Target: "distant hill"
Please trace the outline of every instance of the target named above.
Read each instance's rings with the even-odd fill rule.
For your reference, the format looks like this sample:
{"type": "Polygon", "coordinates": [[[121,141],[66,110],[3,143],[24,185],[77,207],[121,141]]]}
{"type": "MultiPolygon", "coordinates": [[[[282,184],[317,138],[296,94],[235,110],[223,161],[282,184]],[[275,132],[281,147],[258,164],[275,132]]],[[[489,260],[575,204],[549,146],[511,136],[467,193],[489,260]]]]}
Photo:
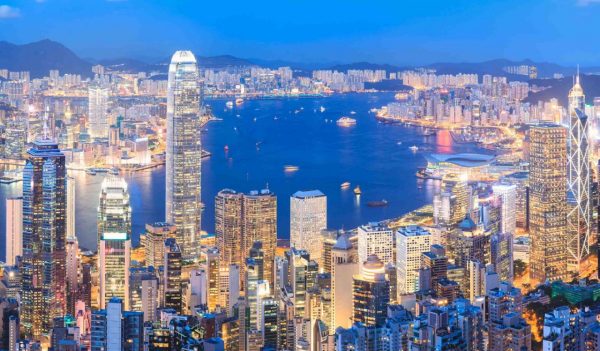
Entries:
{"type": "MultiPolygon", "coordinates": [[[[14,44],[4,41],[0,41],[0,68],[4,68],[14,71],[30,71],[33,78],[47,76],[50,69],[58,69],[62,74],[67,73],[80,74],[87,77],[92,75],[91,68],[92,64],[101,64],[111,69],[132,72],[150,71],[167,72],[170,57],[152,62],[129,58],[107,59],[102,60],[86,59],[81,58],[62,44],[51,40],[47,39],[23,45],[14,44]]],[[[358,62],[345,64],[325,63],[304,63],[279,60],[246,59],[229,55],[197,56],[198,63],[201,68],[209,68],[216,69],[228,67],[243,67],[256,66],[273,68],[288,66],[295,70],[295,75],[310,75],[313,69],[329,69],[341,71],[346,71],[352,69],[381,69],[391,72],[409,69],[413,67],[365,62],[358,62]]],[[[481,62],[462,62],[458,63],[444,62],[430,64],[424,67],[434,69],[440,74],[475,73],[507,76],[511,80],[528,80],[526,76],[509,75],[502,69],[507,66],[532,65],[538,67],[538,77],[551,77],[555,72],[568,76],[575,74],[575,67],[568,67],[546,62],[535,62],[531,60],[514,61],[505,59],[497,59],[481,62]]],[[[589,73],[600,73],[600,67],[582,67],[580,72],[589,73]]]]}
{"type": "Polygon", "coordinates": [[[21,45],[14,44],[4,41],[0,41],[0,68],[8,69],[11,71],[29,71],[33,78],[37,78],[47,76],[52,69],[58,69],[62,74],[66,73],[79,74],[86,76],[92,75],[90,63],[80,58],[65,46],[56,42],[47,39],[27,44],[21,45]]]}
{"type": "MultiPolygon", "coordinates": [[[[547,101],[553,98],[557,98],[562,106],[568,106],[568,94],[573,85],[573,78],[571,76],[560,79],[543,79],[533,80],[529,83],[550,88],[537,93],[530,94],[525,100],[527,102],[536,103],[539,101],[547,101]]],[[[594,97],[600,97],[600,75],[580,75],[580,81],[586,97],[586,103],[592,104],[594,97]]]]}
{"type": "Polygon", "coordinates": [[[525,76],[511,75],[507,74],[503,69],[504,67],[526,65],[538,67],[538,77],[550,77],[555,73],[570,75],[576,72],[574,67],[567,67],[552,63],[542,62],[535,62],[531,60],[526,60],[516,61],[504,59],[497,59],[476,63],[470,63],[466,62],[458,63],[434,63],[425,67],[434,69],[440,74],[446,74],[469,73],[509,76],[509,79],[524,80],[529,79],[525,76]]]}
{"type": "Polygon", "coordinates": [[[344,72],[348,70],[385,70],[389,72],[394,72],[409,69],[411,68],[406,67],[402,67],[386,64],[379,64],[367,62],[354,62],[356,63],[344,64],[339,64],[331,67],[328,69],[344,72]]]}

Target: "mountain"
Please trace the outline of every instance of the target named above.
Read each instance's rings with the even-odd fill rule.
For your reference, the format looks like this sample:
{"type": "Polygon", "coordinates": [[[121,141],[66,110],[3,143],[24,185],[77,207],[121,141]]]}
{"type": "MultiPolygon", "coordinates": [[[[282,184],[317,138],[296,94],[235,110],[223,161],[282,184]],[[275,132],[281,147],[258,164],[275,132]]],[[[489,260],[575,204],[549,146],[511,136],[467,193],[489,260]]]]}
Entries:
{"type": "Polygon", "coordinates": [[[328,69],[344,72],[348,70],[385,70],[389,72],[395,72],[411,68],[406,67],[401,67],[393,65],[387,64],[379,64],[367,62],[354,62],[356,63],[344,64],[339,64],[331,67],[328,69]]]}
{"type": "Polygon", "coordinates": [[[46,39],[22,45],[17,45],[4,41],[0,41],[0,67],[12,71],[29,71],[32,78],[37,78],[47,76],[52,69],[58,69],[61,74],[67,73],[80,74],[84,76],[92,75],[90,63],[80,58],[65,46],[57,42],[46,39]]]}
{"type": "Polygon", "coordinates": [[[550,77],[555,73],[568,75],[575,73],[575,68],[571,67],[566,67],[552,63],[542,62],[535,62],[529,59],[517,61],[502,59],[497,59],[474,63],[465,62],[457,63],[434,63],[426,66],[426,68],[435,69],[438,74],[448,74],[469,73],[498,75],[507,76],[511,79],[523,80],[528,78],[524,76],[512,75],[507,74],[503,69],[504,67],[526,65],[537,67],[539,77],[550,77]]]}

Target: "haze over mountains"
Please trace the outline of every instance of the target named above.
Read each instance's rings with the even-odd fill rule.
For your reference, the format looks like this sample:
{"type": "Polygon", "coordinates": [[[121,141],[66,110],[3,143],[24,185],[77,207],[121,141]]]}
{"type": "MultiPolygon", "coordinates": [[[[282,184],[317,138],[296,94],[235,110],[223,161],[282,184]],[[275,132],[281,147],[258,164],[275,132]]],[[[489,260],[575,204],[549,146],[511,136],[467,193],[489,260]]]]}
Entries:
{"type": "MultiPolygon", "coordinates": [[[[12,71],[30,71],[33,78],[47,76],[50,69],[57,69],[63,74],[67,73],[78,74],[87,77],[92,76],[91,67],[95,64],[101,64],[110,68],[131,72],[150,71],[157,71],[166,74],[170,56],[156,62],[147,62],[132,58],[108,59],[85,59],[80,57],[59,42],[46,39],[40,41],[19,45],[0,40],[0,67],[12,71]]],[[[529,81],[539,86],[546,86],[550,88],[541,92],[532,94],[528,97],[528,101],[535,102],[539,100],[547,100],[553,97],[558,97],[561,102],[565,103],[568,91],[572,85],[572,79],[568,77],[576,73],[576,67],[568,67],[552,63],[540,62],[534,62],[530,60],[514,61],[503,59],[498,59],[475,63],[464,62],[460,63],[434,63],[423,67],[435,69],[438,74],[476,73],[507,76],[511,79],[528,80],[525,76],[509,75],[502,69],[507,66],[528,65],[536,65],[540,77],[549,77],[556,73],[564,74],[566,78],[560,79],[538,79],[529,81]]],[[[361,62],[341,64],[309,63],[290,62],[278,60],[246,59],[229,55],[207,56],[198,55],[197,58],[200,66],[204,68],[216,68],[254,66],[274,68],[284,66],[289,66],[306,74],[313,69],[332,69],[340,71],[345,71],[349,69],[383,69],[389,71],[399,71],[415,67],[361,62]]],[[[590,75],[582,78],[582,82],[589,104],[595,96],[600,96],[600,76],[590,75]]],[[[587,73],[600,72],[600,67],[581,67],[581,73],[587,73]]],[[[401,88],[401,84],[390,85],[390,89],[401,88]]]]}
{"type": "MultiPolygon", "coordinates": [[[[6,68],[13,71],[26,70],[31,72],[32,77],[41,77],[48,74],[49,69],[58,69],[62,73],[81,74],[88,77],[91,73],[91,66],[98,63],[111,67],[117,67],[134,72],[156,70],[165,71],[170,58],[166,57],[156,62],[146,62],[132,58],[106,59],[85,59],[80,57],[59,42],[46,39],[40,41],[19,45],[0,40],[0,68],[6,68]]],[[[330,64],[290,62],[278,60],[248,59],[236,57],[230,55],[208,56],[199,55],[198,59],[200,67],[213,68],[250,66],[277,67],[286,65],[299,70],[322,69],[336,69],[342,71],[350,69],[384,69],[390,71],[397,71],[412,68],[408,66],[403,66],[365,62],[347,63],[334,65],[330,64]]],[[[502,67],[517,65],[535,65],[541,77],[547,77],[555,73],[561,73],[567,75],[575,73],[575,67],[567,67],[552,63],[534,62],[530,60],[514,61],[503,59],[497,59],[475,63],[464,62],[458,63],[445,62],[431,64],[423,67],[435,69],[440,74],[471,73],[501,75],[507,75],[502,67]]],[[[582,68],[582,72],[589,72],[600,71],[598,67],[582,68]]]]}

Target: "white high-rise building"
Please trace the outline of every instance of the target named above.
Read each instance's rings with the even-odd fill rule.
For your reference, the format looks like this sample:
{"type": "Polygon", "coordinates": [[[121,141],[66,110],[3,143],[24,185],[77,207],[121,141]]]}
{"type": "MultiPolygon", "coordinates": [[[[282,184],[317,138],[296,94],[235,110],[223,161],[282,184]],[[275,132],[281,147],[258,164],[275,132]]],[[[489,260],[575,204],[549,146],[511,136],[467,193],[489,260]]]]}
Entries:
{"type": "Polygon", "coordinates": [[[175,225],[177,229],[177,241],[182,249],[182,259],[197,260],[199,255],[201,223],[201,136],[200,111],[201,99],[198,70],[195,57],[191,51],[177,51],[173,56],[169,67],[168,80],[167,113],[166,181],[166,221],[175,225]]]}
{"type": "Polygon", "coordinates": [[[109,89],[97,83],[91,83],[88,89],[88,130],[89,134],[92,139],[104,138],[108,138],[109,125],[108,120],[108,111],[109,89]]]}
{"type": "Polygon", "coordinates": [[[67,226],[66,235],[67,239],[75,238],[75,179],[72,177],[67,177],[67,211],[66,218],[67,226]]]}
{"type": "Polygon", "coordinates": [[[23,218],[22,214],[23,206],[23,201],[21,197],[12,197],[6,199],[6,229],[5,233],[6,237],[5,243],[6,253],[6,264],[12,266],[16,264],[16,256],[22,256],[23,244],[22,235],[23,229],[22,231],[23,218]]]}
{"type": "Polygon", "coordinates": [[[321,234],[322,230],[327,228],[327,198],[320,190],[313,190],[311,191],[299,191],[293,194],[290,199],[290,230],[291,246],[299,250],[305,250],[309,252],[310,256],[318,262],[321,257],[322,242],[323,238],[321,234]]]}
{"type": "Polygon", "coordinates": [[[516,208],[517,190],[516,185],[500,184],[496,184],[492,186],[494,195],[501,200],[501,221],[500,232],[514,235],[516,230],[516,208]]]}
{"type": "Polygon", "coordinates": [[[375,254],[384,264],[390,263],[394,263],[394,238],[392,230],[375,222],[358,227],[358,259],[359,265],[367,261],[368,257],[375,254]]]}
{"type": "Polygon", "coordinates": [[[416,225],[409,225],[411,226],[401,227],[396,233],[396,248],[397,252],[396,257],[397,281],[397,291],[399,296],[412,293],[418,290],[419,272],[421,265],[422,254],[429,251],[431,246],[431,233],[424,228],[416,225]]]}
{"type": "Polygon", "coordinates": [[[585,113],[585,96],[579,80],[579,74],[577,74],[575,83],[569,93],[569,104],[568,108],[569,120],[569,132],[567,141],[568,157],[567,205],[567,249],[569,254],[568,263],[568,270],[577,274],[580,270],[580,264],[590,253],[590,238],[592,225],[591,196],[590,154],[588,117],[585,113]]]}
{"type": "Polygon", "coordinates": [[[124,178],[109,176],[102,183],[98,213],[99,258],[98,265],[100,288],[100,308],[105,308],[107,301],[114,297],[121,298],[126,310],[129,306],[129,274],[131,254],[131,210],[127,185],[124,178]]]}

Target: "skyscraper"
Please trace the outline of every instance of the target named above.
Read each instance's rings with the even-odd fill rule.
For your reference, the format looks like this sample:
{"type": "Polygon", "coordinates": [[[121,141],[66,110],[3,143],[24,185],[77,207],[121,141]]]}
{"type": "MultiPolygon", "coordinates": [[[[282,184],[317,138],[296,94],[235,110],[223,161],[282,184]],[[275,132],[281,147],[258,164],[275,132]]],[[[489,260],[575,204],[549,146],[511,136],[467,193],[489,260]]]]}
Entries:
{"type": "Polygon", "coordinates": [[[219,252],[222,266],[227,266],[231,264],[235,264],[240,267],[245,263],[245,256],[241,250],[243,238],[242,237],[243,224],[242,211],[243,194],[233,191],[235,190],[225,189],[220,191],[215,198],[215,230],[217,245],[219,252]]]}
{"type": "Polygon", "coordinates": [[[148,266],[152,266],[155,268],[162,267],[164,255],[164,240],[171,238],[175,238],[176,234],[176,229],[174,225],[163,222],[156,222],[152,224],[146,224],[146,230],[144,246],[145,250],[146,264],[148,266]]]}
{"type": "Polygon", "coordinates": [[[516,230],[516,207],[517,189],[516,185],[500,184],[496,184],[492,187],[494,195],[501,200],[501,207],[500,230],[503,233],[514,235],[516,230]]]}
{"type": "Polygon", "coordinates": [[[368,256],[367,262],[361,263],[360,274],[353,277],[353,321],[362,323],[368,326],[382,326],[387,316],[387,306],[390,301],[390,292],[389,281],[386,277],[384,264],[376,255],[368,256]]]}
{"type": "Polygon", "coordinates": [[[201,140],[200,107],[201,103],[198,70],[195,57],[191,51],[177,51],[173,56],[169,67],[168,80],[167,111],[166,182],[166,221],[175,225],[177,229],[177,241],[181,248],[183,259],[193,260],[198,258],[201,223],[201,140]]]}
{"type": "Polygon", "coordinates": [[[36,338],[50,329],[52,318],[65,315],[66,307],[66,254],[65,250],[66,232],[66,171],[64,154],[58,149],[58,144],[52,140],[37,140],[28,152],[28,158],[23,173],[23,226],[22,323],[25,333],[36,338]]]}
{"type": "Polygon", "coordinates": [[[6,229],[5,233],[6,237],[5,243],[6,255],[5,263],[12,266],[16,264],[16,257],[22,255],[23,249],[23,235],[22,231],[23,219],[22,213],[23,201],[21,197],[12,197],[6,199],[6,229]]]}
{"type": "Polygon", "coordinates": [[[107,116],[109,92],[108,88],[104,87],[100,83],[94,82],[89,85],[88,90],[88,113],[89,123],[88,130],[89,134],[92,139],[104,138],[108,138],[109,125],[107,116]]]}
{"type": "Polygon", "coordinates": [[[578,273],[580,264],[590,253],[589,243],[590,239],[592,214],[590,194],[591,190],[590,155],[588,136],[588,118],[585,114],[585,96],[581,87],[578,74],[574,85],[569,93],[569,104],[568,108],[569,120],[568,149],[568,169],[567,200],[568,204],[567,215],[567,249],[569,253],[567,269],[571,272],[578,273]]]}
{"type": "Polygon", "coordinates": [[[182,256],[180,248],[175,239],[170,238],[165,241],[163,272],[163,277],[162,284],[164,284],[163,291],[163,307],[172,308],[181,314],[182,308],[181,264],[182,256]]]}
{"type": "Polygon", "coordinates": [[[99,255],[98,266],[100,286],[100,308],[105,308],[107,301],[112,297],[117,297],[123,300],[124,308],[129,309],[129,277],[131,241],[131,210],[126,182],[123,178],[110,176],[103,180],[100,196],[100,204],[98,210],[98,223],[99,255]]]}
{"type": "Polygon", "coordinates": [[[67,238],[75,238],[76,233],[75,232],[75,185],[76,185],[74,177],[67,177],[67,219],[66,217],[67,223],[67,232],[66,234],[67,238]]]}
{"type": "Polygon", "coordinates": [[[553,280],[565,278],[567,253],[565,249],[567,176],[566,128],[550,123],[543,123],[530,127],[530,230],[531,240],[530,267],[531,277],[537,281],[553,280]]]}
{"type": "Polygon", "coordinates": [[[390,263],[394,263],[394,238],[393,231],[387,227],[376,222],[358,227],[358,260],[359,264],[363,264],[371,255],[375,255],[385,264],[390,263]]]}
{"type": "Polygon", "coordinates": [[[252,191],[243,197],[243,233],[242,252],[246,255],[248,255],[255,242],[260,241],[262,245],[264,268],[264,278],[273,286],[273,265],[277,243],[277,196],[268,190],[252,191]]]}
{"type": "Polygon", "coordinates": [[[415,225],[403,227],[398,230],[396,234],[396,248],[397,252],[396,257],[397,281],[398,285],[398,294],[401,295],[413,293],[419,289],[418,285],[419,269],[421,266],[421,258],[423,253],[430,251],[431,243],[431,235],[425,228],[415,225]]]}
{"type": "Polygon", "coordinates": [[[264,278],[273,284],[273,263],[275,255],[277,236],[277,196],[268,190],[252,191],[248,194],[238,193],[229,189],[224,189],[218,193],[215,199],[215,230],[217,238],[217,245],[220,254],[221,266],[226,267],[231,264],[235,264],[241,267],[241,277],[245,276],[245,260],[248,256],[252,247],[256,241],[261,241],[264,257],[264,278]]]}
{"type": "Polygon", "coordinates": [[[327,228],[327,198],[320,190],[313,190],[311,191],[298,191],[291,196],[290,203],[290,235],[291,245],[300,250],[307,250],[313,258],[319,261],[321,260],[322,230],[327,228]]]}

